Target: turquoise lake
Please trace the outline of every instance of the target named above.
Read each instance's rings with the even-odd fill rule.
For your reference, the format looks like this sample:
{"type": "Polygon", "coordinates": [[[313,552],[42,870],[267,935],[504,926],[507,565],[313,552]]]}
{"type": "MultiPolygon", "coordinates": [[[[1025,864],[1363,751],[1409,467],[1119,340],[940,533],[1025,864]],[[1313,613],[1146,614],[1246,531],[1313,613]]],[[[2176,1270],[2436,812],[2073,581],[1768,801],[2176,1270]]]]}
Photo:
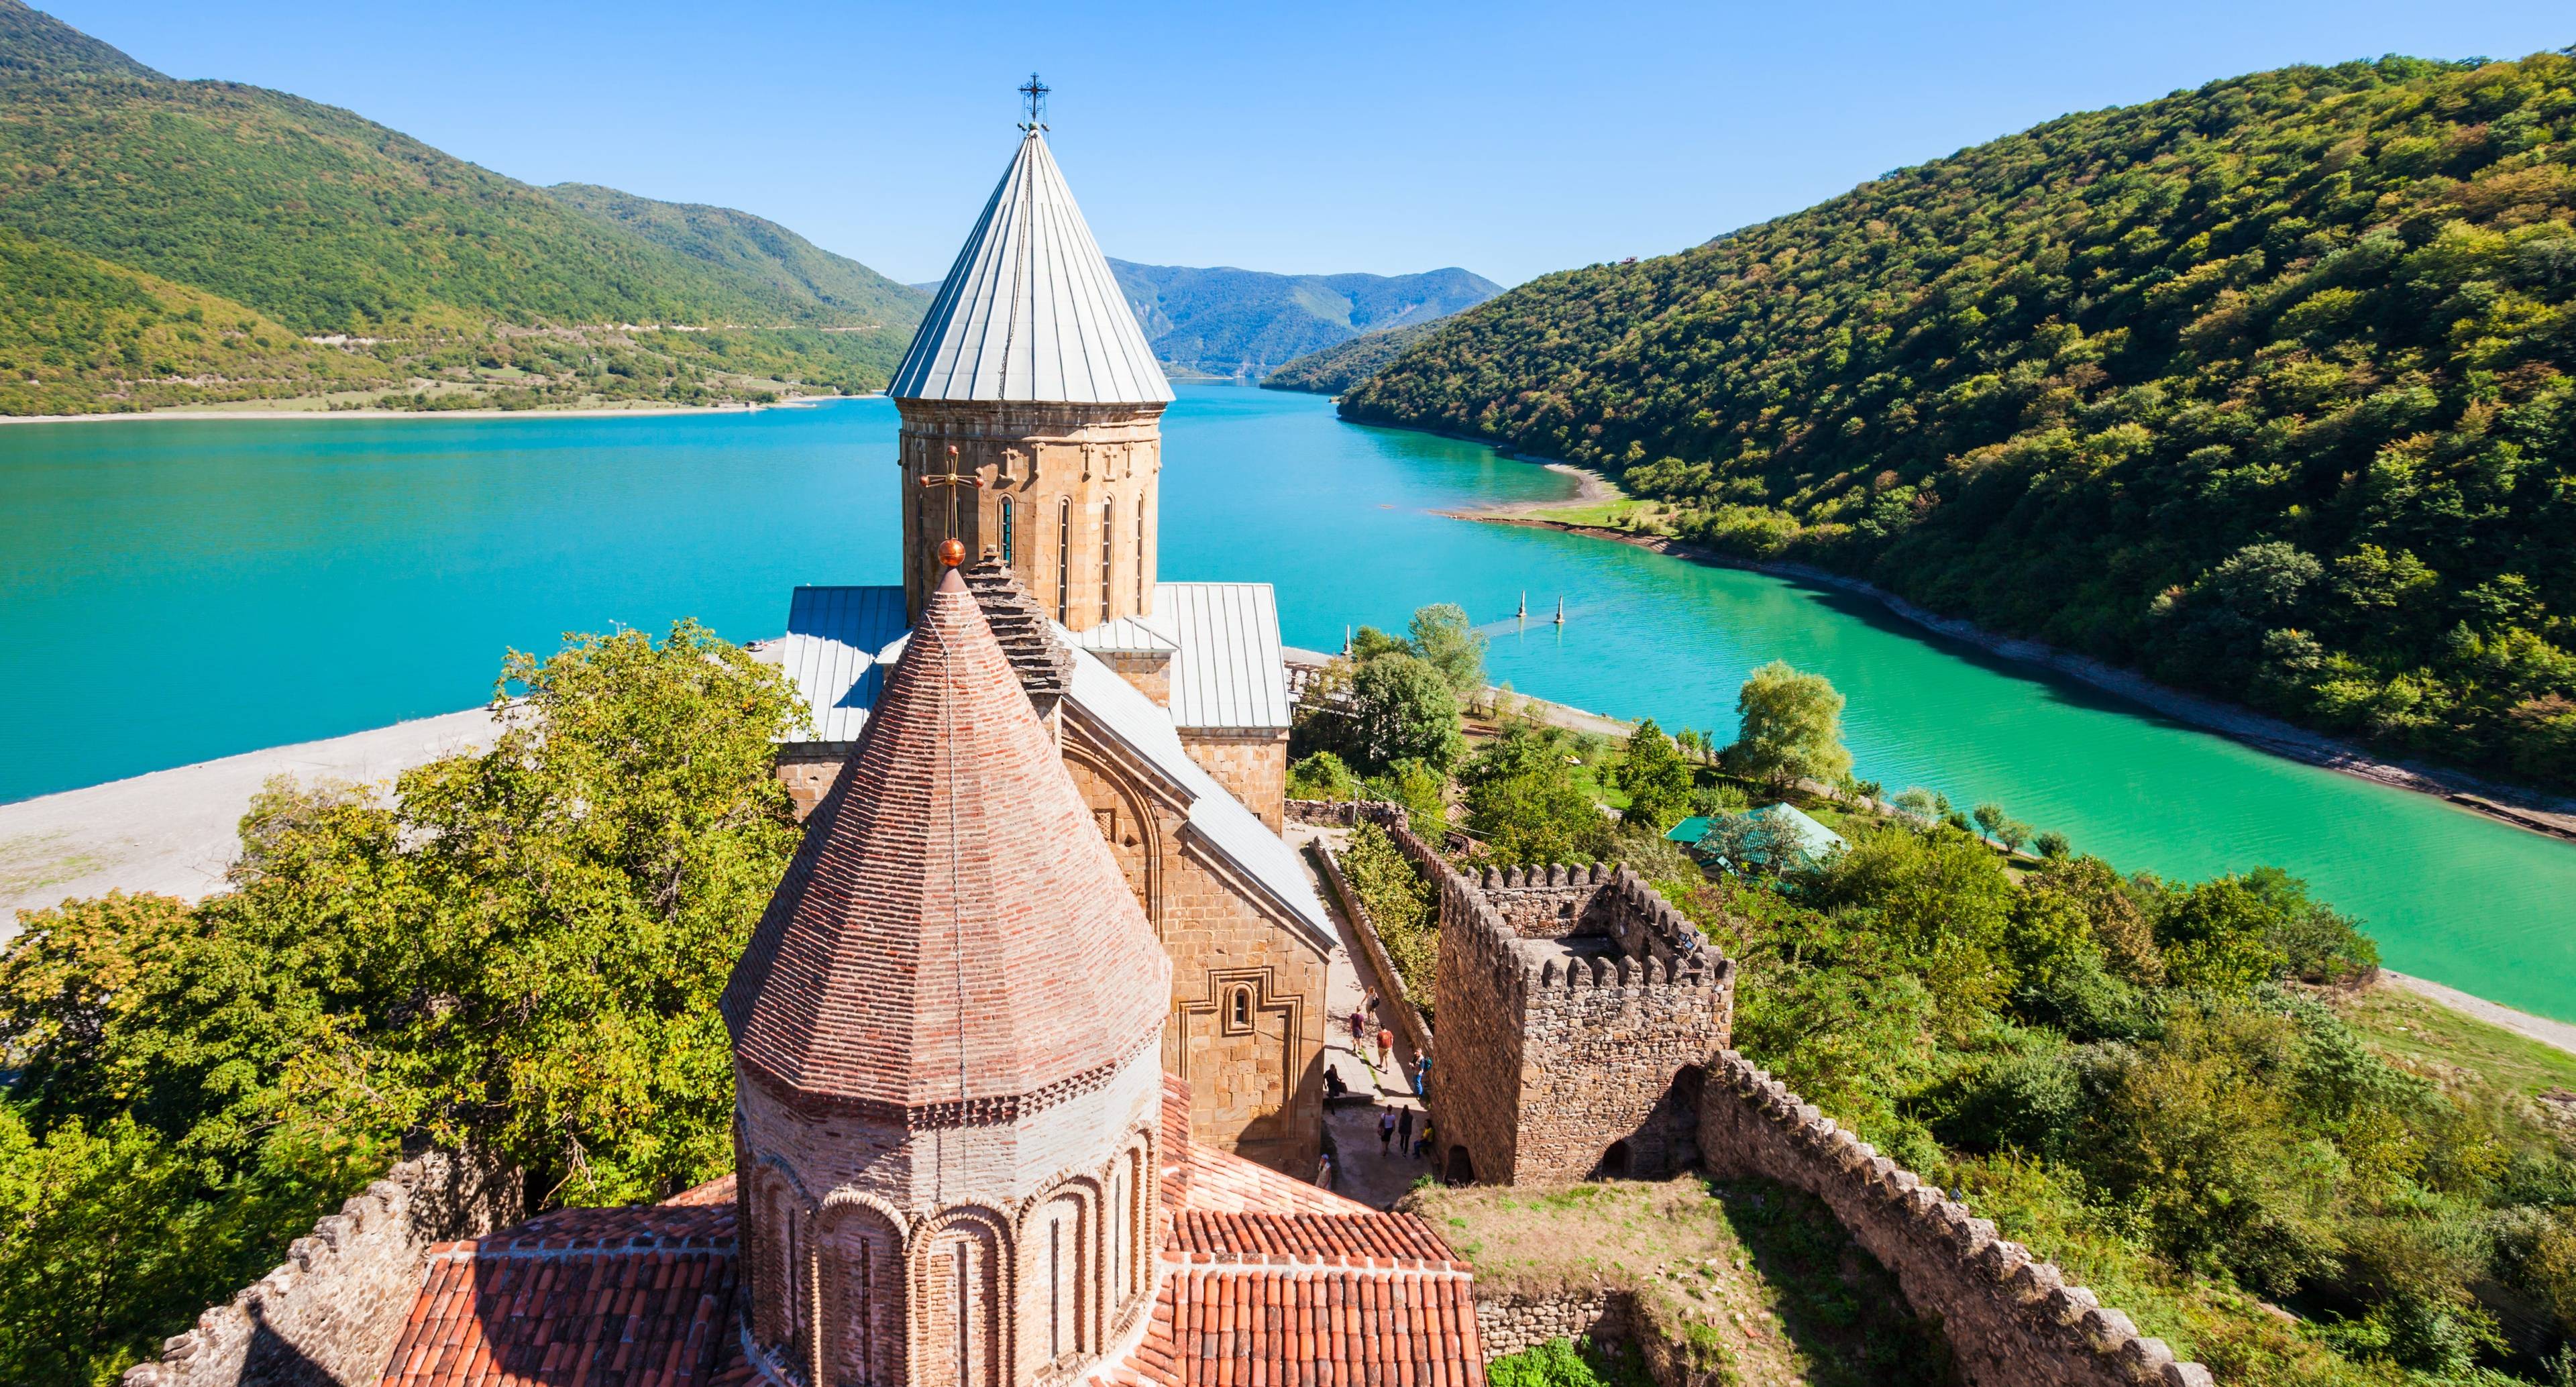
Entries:
{"type": "MultiPolygon", "coordinates": [[[[0,426],[0,802],[469,706],[488,696],[504,647],[550,651],[562,632],[700,618],[734,640],[778,633],[795,583],[895,582],[894,410],[881,398],[754,413],[676,416],[169,421],[0,426]]],[[[2187,878],[2278,862],[2368,924],[2391,966],[2537,1013],[2576,1019],[2576,849],[2425,798],[2273,758],[2066,681],[1927,636],[1860,598],[1552,532],[1445,520],[1432,507],[1567,494],[1565,479],[1467,443],[1340,424],[1323,399],[1224,387],[1185,388],[1166,421],[1162,571],[1165,577],[1272,581],[1291,644],[1337,648],[1346,622],[1398,626],[1418,604],[1455,600],[1495,631],[1491,673],[1519,689],[1596,711],[1729,732],[1737,683],[1772,657],[1827,674],[1848,697],[1848,736],[1864,778],[1936,788],[1963,805],[1989,800],[2122,866],[2187,878]],[[1524,590],[1535,614],[1566,600],[1568,624],[1507,624],[1524,590]]]]}

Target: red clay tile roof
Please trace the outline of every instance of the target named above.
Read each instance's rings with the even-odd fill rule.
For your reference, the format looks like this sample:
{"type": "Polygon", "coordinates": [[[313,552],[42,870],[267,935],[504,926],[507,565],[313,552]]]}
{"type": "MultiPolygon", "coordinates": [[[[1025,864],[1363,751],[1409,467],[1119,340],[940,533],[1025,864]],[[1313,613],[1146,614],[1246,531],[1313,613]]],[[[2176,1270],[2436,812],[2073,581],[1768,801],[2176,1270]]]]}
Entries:
{"type": "Polygon", "coordinates": [[[648,1207],[557,1211],[493,1237],[433,1247],[412,1311],[381,1378],[386,1387],[544,1387],[577,1382],[587,1387],[625,1387],[630,1384],[714,1385],[719,1374],[739,1364],[732,1209],[648,1207]]]}
{"type": "Polygon", "coordinates": [[[1485,1377],[1468,1273],[1419,1263],[1366,1268],[1249,1263],[1181,1265],[1167,1252],[1165,1281],[1149,1327],[1135,1350],[1090,1380],[1115,1387],[1482,1387],[1485,1377]]]}
{"type": "Polygon", "coordinates": [[[708,1206],[717,1205],[732,1206],[737,1199],[736,1176],[732,1171],[720,1177],[676,1194],[662,1202],[664,1206],[708,1206]]]}
{"type": "MultiPolygon", "coordinates": [[[[1224,1204],[1259,1193],[1277,1202],[1255,1210],[1177,1206],[1162,1257],[1164,1285],[1141,1343],[1091,1380],[1114,1387],[1483,1387],[1482,1353],[1474,1322],[1471,1275],[1430,1227],[1415,1216],[1376,1211],[1223,1153],[1193,1147],[1184,1162],[1192,1195],[1213,1190],[1224,1204]]],[[[618,1387],[661,1381],[685,1387],[742,1387],[755,1376],[741,1356],[736,1326],[734,1224],[728,1176],[655,1206],[555,1211],[485,1239],[435,1248],[408,1323],[383,1377],[384,1387],[618,1387]]],[[[1165,1114],[1186,1139],[1188,1112],[1185,1087],[1165,1114]]]]}
{"type": "Polygon", "coordinates": [[[930,599],[846,769],[811,821],[802,847],[730,980],[722,1001],[739,1064],[791,1089],[929,1123],[1013,1113],[1099,1080],[1150,1040],[1168,1008],[1170,964],[977,605],[952,570],[930,599]]]}

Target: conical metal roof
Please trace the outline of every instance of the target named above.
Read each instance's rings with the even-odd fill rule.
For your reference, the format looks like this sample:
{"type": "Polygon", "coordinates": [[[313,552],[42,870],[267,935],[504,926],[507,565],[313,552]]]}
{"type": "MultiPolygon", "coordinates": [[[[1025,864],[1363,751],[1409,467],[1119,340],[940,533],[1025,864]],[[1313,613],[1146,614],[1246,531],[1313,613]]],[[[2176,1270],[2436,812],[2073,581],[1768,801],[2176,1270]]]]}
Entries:
{"type": "Polygon", "coordinates": [[[1174,395],[1047,147],[1042,130],[1032,125],[935,298],[887,392],[899,400],[1098,403],[1169,402],[1174,395]]]}

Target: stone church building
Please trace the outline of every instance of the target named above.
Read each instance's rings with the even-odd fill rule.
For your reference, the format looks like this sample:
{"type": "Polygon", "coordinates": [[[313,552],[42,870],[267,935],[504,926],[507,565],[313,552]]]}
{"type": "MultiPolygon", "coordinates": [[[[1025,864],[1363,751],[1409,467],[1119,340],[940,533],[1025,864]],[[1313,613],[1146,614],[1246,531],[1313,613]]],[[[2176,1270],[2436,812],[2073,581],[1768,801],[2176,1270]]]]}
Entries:
{"type": "Polygon", "coordinates": [[[1196,1137],[1284,1172],[1310,1176],[1320,1153],[1326,957],[1338,941],[1301,862],[1282,839],[1290,698],[1270,585],[1158,580],[1160,418],[1173,394],[1048,150],[1042,129],[1031,128],[956,259],[889,390],[901,415],[896,478],[903,505],[903,582],[898,586],[798,587],[790,598],[786,636],[759,649],[792,678],[811,712],[811,738],[782,749],[781,771],[803,814],[821,805],[871,722],[941,573],[940,546],[954,539],[974,560],[968,574],[1085,806],[1170,964],[1161,1064],[1188,1085],[1196,1137]]]}

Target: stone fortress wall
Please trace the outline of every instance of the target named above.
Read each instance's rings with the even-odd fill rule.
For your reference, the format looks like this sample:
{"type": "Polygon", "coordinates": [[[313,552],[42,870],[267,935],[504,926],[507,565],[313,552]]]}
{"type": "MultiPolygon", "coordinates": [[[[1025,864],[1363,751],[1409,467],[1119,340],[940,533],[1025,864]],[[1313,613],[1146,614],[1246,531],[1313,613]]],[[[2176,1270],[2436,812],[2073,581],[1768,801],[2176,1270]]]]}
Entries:
{"type": "Polygon", "coordinates": [[[1858,1139],[1731,1049],[1711,1064],[1700,1104],[1699,1150],[1711,1175],[1759,1175],[1809,1192],[1827,1204],[1851,1236],[1892,1272],[1917,1313],[1937,1317],[1968,1381],[1983,1387],[2206,1387],[2214,1380],[2205,1366],[2178,1360],[2164,1341],[2140,1335],[2125,1313],[2101,1306],[2093,1291],[2067,1283],[2059,1268],[1998,1235],[1997,1228],[1858,1139]]]}
{"type": "MultiPolygon", "coordinates": [[[[1306,822],[1378,822],[1441,893],[1440,993],[1431,1108],[1442,1146],[1466,1146],[1475,1178],[1498,1183],[1557,1183],[1603,1173],[1604,1140],[1628,1131],[1627,1174],[1658,1175],[1697,1161],[1710,1175],[1769,1178],[1819,1197],[1853,1237],[1894,1274],[1916,1312],[1937,1318],[1974,1387],[2208,1387],[2214,1380],[2065,1275],[1846,1131],[1728,1047],[1736,971],[1667,900],[1626,869],[1557,867],[1459,873],[1409,829],[1398,806],[1293,803],[1289,815],[1306,822]],[[1588,939],[1597,943],[1553,957],[1547,945],[1588,939]],[[1696,1016],[1681,1008],[1696,985],[1705,1001],[1696,1016]],[[1691,1055],[1693,1036],[1709,1037],[1707,1048],[1691,1055]]],[[[1622,1293],[1596,1288],[1551,1296],[1479,1295],[1480,1330],[1488,1360],[1560,1337],[1633,1335],[1637,1319],[1622,1293]]],[[[1651,1374],[1667,1387],[1679,1387],[1673,1356],[1644,1343],[1651,1374]]]]}
{"type": "Polygon", "coordinates": [[[429,1250],[436,1243],[481,1235],[521,1220],[524,1202],[519,1175],[437,1150],[401,1162],[289,1246],[288,1260],[223,1304],[204,1311],[194,1328],[165,1342],[162,1354],[127,1370],[123,1387],[366,1387],[378,1380],[421,1284],[429,1250]]]}

